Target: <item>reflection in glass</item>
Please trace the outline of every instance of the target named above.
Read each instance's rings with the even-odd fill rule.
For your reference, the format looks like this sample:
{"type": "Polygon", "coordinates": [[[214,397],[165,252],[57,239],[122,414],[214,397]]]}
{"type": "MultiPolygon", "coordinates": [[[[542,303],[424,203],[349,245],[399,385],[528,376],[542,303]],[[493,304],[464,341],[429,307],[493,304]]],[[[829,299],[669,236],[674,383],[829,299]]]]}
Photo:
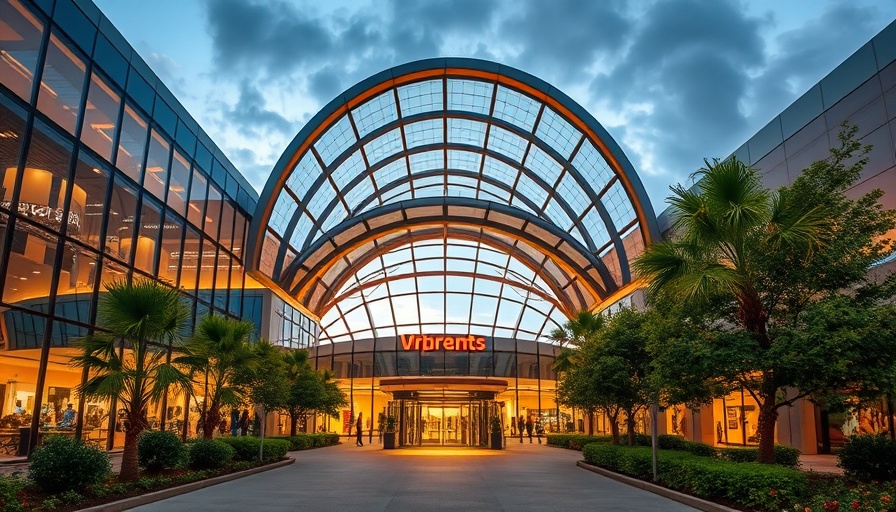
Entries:
{"type": "Polygon", "coordinates": [[[3,20],[6,30],[0,32],[0,83],[6,86],[26,102],[30,102],[33,79],[36,70],[38,57],[40,53],[41,37],[43,25],[34,15],[17,0],[0,0],[0,20],[3,20]]]}
{"type": "Polygon", "coordinates": [[[70,133],[74,135],[79,112],[85,77],[85,64],[69,47],[52,33],[46,55],[41,86],[38,98],[38,108],[45,114],[70,133]]]}
{"type": "Polygon", "coordinates": [[[104,159],[111,161],[113,145],[120,104],[120,96],[116,91],[94,72],[90,81],[87,101],[81,134],[81,139],[104,159]]]}
{"type": "Polygon", "coordinates": [[[145,151],[148,124],[142,115],[126,104],[123,116],[117,156],[115,165],[137,183],[140,183],[143,166],[143,158],[145,151]]]}

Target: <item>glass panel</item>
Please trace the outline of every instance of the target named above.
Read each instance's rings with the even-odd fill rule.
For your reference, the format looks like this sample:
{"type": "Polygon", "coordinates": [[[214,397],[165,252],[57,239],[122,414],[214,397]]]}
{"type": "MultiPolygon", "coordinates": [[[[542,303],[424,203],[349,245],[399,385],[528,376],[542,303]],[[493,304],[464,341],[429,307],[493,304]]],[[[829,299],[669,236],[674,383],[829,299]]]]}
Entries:
{"type": "Polygon", "coordinates": [[[0,208],[9,209],[12,198],[13,188],[17,171],[19,150],[25,127],[24,118],[24,112],[9,103],[5,97],[0,94],[0,170],[3,174],[2,186],[0,186],[0,208]]]}
{"type": "Polygon", "coordinates": [[[167,203],[173,210],[182,216],[186,216],[187,194],[186,190],[189,184],[190,172],[190,162],[175,149],[172,159],[168,190],[167,203]]]}
{"type": "Polygon", "coordinates": [[[204,222],[204,232],[214,239],[218,241],[218,231],[221,221],[221,192],[214,185],[210,185],[209,189],[204,222]]]}
{"type": "Polygon", "coordinates": [[[573,150],[583,135],[563,118],[552,109],[548,107],[544,111],[535,134],[541,139],[545,141],[559,153],[564,159],[568,159],[573,150]]]}
{"type": "Polygon", "coordinates": [[[143,186],[157,198],[163,201],[165,200],[166,185],[168,177],[170,145],[159,132],[153,129],[151,133],[149,149],[147,156],[146,171],[143,186]]]}
{"type": "Polygon", "coordinates": [[[92,293],[98,279],[97,254],[71,243],[66,243],[64,248],[59,280],[57,288],[57,298],[54,313],[57,317],[86,324],[91,322],[91,317],[93,301],[92,293]]]}
{"type": "Polygon", "coordinates": [[[496,99],[494,116],[518,126],[527,132],[531,132],[541,104],[529,97],[523,94],[503,86],[498,86],[497,98],[496,99]]]}
{"type": "Polygon", "coordinates": [[[206,199],[207,187],[207,182],[205,177],[196,169],[194,169],[192,182],[189,195],[189,208],[187,214],[188,220],[194,225],[199,227],[203,226],[204,208],[206,199]]]}
{"type": "Polygon", "coordinates": [[[441,78],[412,84],[404,86],[398,88],[398,93],[401,111],[401,116],[406,117],[420,113],[438,110],[442,110],[443,105],[442,82],[441,78]]]}
{"type": "Polygon", "coordinates": [[[352,116],[360,136],[362,138],[372,131],[397,119],[397,112],[395,106],[394,93],[391,89],[374,98],[352,111],[352,116]]]}
{"type": "Polygon", "coordinates": [[[106,215],[105,209],[106,197],[109,185],[110,174],[103,165],[96,161],[91,156],[81,152],[75,171],[75,188],[73,192],[70,218],[78,220],[69,226],[68,235],[98,250],[102,239],[102,222],[106,215]]]}
{"type": "Polygon", "coordinates": [[[43,25],[34,15],[17,0],[0,0],[0,18],[4,28],[0,32],[0,83],[6,86],[26,102],[30,102],[34,74],[36,70],[37,62],[40,53],[43,25]]]}
{"type": "Polygon", "coordinates": [[[161,249],[159,257],[159,266],[158,277],[167,281],[176,287],[178,270],[181,265],[181,239],[184,230],[183,221],[169,215],[166,218],[161,235],[161,249]]]}
{"type": "Polygon", "coordinates": [[[113,187],[107,224],[105,252],[121,259],[127,263],[130,263],[130,253],[131,241],[134,235],[133,226],[136,209],[136,189],[118,176],[113,182],[113,187]]]}
{"type": "Polygon", "coordinates": [[[161,221],[161,217],[160,213],[161,209],[160,205],[148,197],[144,196],[137,239],[137,245],[133,264],[137,268],[151,274],[156,274],[155,264],[156,258],[156,247],[160,238],[159,233],[161,221]]]}
{"type": "Polygon", "coordinates": [[[448,93],[447,97],[449,110],[457,110],[468,111],[483,114],[488,114],[490,108],[492,93],[494,89],[494,85],[490,83],[472,80],[448,79],[448,93]]]}
{"type": "Polygon", "coordinates": [[[195,292],[198,274],[199,260],[201,245],[201,238],[198,232],[192,227],[187,227],[181,260],[180,288],[185,290],[191,293],[195,292]]]}
{"type": "Polygon", "coordinates": [[[202,299],[211,302],[216,270],[216,247],[209,239],[203,239],[199,281],[197,294],[202,299]]]}
{"type": "Polygon", "coordinates": [[[119,147],[116,162],[116,167],[123,171],[137,183],[140,183],[147,135],[147,121],[126,103],[124,112],[119,140],[119,147]]]}
{"type": "Polygon", "coordinates": [[[94,150],[103,158],[111,162],[112,158],[113,143],[120,104],[120,95],[109,85],[94,72],[91,77],[81,136],[81,140],[94,150]]]}
{"type": "Polygon", "coordinates": [[[75,133],[81,99],[84,86],[85,70],[85,63],[78,57],[60,40],[52,33],[46,56],[40,92],[38,98],[38,108],[45,114],[71,134],[75,133]]]}

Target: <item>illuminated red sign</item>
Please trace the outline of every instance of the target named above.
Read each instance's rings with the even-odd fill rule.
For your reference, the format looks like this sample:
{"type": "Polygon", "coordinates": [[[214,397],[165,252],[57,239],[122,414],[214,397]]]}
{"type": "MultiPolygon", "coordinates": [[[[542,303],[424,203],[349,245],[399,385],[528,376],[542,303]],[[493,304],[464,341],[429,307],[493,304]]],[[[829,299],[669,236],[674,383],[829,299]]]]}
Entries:
{"type": "Polygon", "coordinates": [[[480,352],[486,350],[486,341],[485,337],[472,335],[462,336],[434,335],[401,335],[402,348],[407,351],[413,350],[422,352],[443,350],[446,351],[461,351],[480,352]]]}

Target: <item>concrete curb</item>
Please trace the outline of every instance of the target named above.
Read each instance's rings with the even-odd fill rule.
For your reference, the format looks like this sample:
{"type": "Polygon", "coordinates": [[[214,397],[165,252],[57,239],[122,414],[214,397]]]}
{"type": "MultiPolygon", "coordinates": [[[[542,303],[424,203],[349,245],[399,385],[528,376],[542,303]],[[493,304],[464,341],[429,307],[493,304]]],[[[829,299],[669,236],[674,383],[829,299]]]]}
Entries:
{"type": "Polygon", "coordinates": [[[588,464],[583,461],[578,461],[577,466],[622,483],[651,492],[706,512],[739,512],[738,510],[708,501],[635,478],[627,476],[588,464]]]}
{"type": "Polygon", "coordinates": [[[220,476],[194,482],[116,501],[79,510],[81,512],[118,512],[183,494],[215,485],[290,465],[296,461],[293,457],[289,459],[239,472],[220,476]]]}

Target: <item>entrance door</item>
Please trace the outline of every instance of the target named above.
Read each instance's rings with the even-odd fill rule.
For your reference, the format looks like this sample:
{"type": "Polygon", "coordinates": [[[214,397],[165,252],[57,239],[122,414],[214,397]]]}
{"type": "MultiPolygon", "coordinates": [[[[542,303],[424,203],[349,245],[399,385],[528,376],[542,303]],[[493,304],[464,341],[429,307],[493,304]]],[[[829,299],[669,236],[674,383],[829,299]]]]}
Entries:
{"type": "Polygon", "coordinates": [[[420,408],[421,418],[421,444],[432,445],[447,445],[464,446],[469,445],[468,433],[469,415],[470,406],[466,404],[454,405],[432,405],[422,404],[420,408]]]}
{"type": "Polygon", "coordinates": [[[395,400],[388,403],[388,413],[398,419],[396,438],[400,446],[475,446],[486,445],[488,441],[488,405],[494,403],[489,401],[444,401],[440,402],[409,400],[395,400]]]}

